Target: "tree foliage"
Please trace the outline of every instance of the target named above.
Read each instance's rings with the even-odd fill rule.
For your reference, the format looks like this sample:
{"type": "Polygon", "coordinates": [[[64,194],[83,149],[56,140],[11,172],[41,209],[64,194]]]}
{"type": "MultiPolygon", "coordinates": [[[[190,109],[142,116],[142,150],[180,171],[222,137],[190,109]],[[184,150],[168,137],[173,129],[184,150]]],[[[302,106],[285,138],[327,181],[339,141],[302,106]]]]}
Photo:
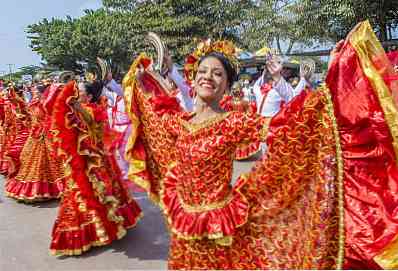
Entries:
{"type": "Polygon", "coordinates": [[[380,0],[376,1],[372,0],[363,0],[359,1],[355,0],[304,0],[306,8],[305,13],[312,18],[316,23],[315,27],[318,29],[324,29],[324,35],[333,40],[336,41],[345,37],[350,30],[359,22],[368,19],[372,24],[381,40],[384,41],[392,38],[392,31],[398,27],[398,0],[380,0]]]}
{"type": "Polygon", "coordinates": [[[97,55],[111,62],[114,71],[119,72],[125,71],[135,56],[142,51],[152,51],[145,41],[146,32],[152,31],[159,34],[164,39],[175,58],[181,61],[200,39],[209,38],[218,39],[225,38],[235,41],[240,47],[251,50],[256,50],[264,46],[275,47],[282,53],[288,53],[295,50],[300,46],[311,46],[327,41],[335,41],[345,36],[357,22],[369,18],[383,40],[391,36],[388,32],[397,26],[397,14],[398,0],[363,1],[351,0],[204,0],[200,1],[190,0],[103,0],[103,8],[93,11],[88,9],[81,18],[45,19],[27,27],[32,49],[39,54],[48,65],[70,70],[82,70],[85,62],[93,66],[97,55]]]}

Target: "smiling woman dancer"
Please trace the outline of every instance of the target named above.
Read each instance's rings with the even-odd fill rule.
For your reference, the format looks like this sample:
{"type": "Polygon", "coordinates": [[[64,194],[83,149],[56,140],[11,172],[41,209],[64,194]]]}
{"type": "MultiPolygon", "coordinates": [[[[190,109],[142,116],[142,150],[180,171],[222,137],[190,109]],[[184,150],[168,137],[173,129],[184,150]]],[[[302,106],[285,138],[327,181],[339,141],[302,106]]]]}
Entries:
{"type": "MultiPolygon", "coordinates": [[[[169,269],[180,269],[330,268],[335,266],[338,247],[337,222],[337,194],[332,188],[336,180],[333,174],[336,168],[333,132],[325,132],[332,122],[329,113],[322,105],[324,97],[310,96],[307,108],[298,109],[297,114],[290,115],[287,123],[296,122],[296,125],[286,130],[283,135],[276,139],[281,146],[272,152],[272,166],[265,159],[252,174],[242,176],[231,187],[232,166],[237,147],[264,139],[268,129],[267,120],[251,112],[224,112],[218,104],[236,78],[234,48],[230,42],[204,43],[189,57],[186,72],[194,82],[197,99],[196,113],[181,113],[176,99],[168,96],[168,91],[160,79],[150,69],[150,60],[142,55],[136,60],[124,81],[125,95],[134,130],[130,139],[127,156],[131,164],[130,177],[147,189],[151,198],[159,203],[167,219],[171,234],[169,269]],[[290,142],[293,150],[283,153],[282,146],[287,147],[287,138],[294,136],[308,125],[308,131],[303,133],[299,142],[290,142]],[[276,184],[287,177],[291,178],[282,187],[276,184]],[[289,244],[281,241],[284,236],[289,237],[289,244]],[[293,160],[299,156],[302,162],[298,164],[293,160]],[[289,176],[285,169],[289,167],[292,172],[289,176]]],[[[269,62],[269,68],[278,69],[278,62],[269,62]]],[[[298,103],[304,102],[304,96],[298,103]]]]}
{"type": "MultiPolygon", "coordinates": [[[[169,257],[169,269],[316,269],[349,268],[396,268],[398,231],[397,214],[398,204],[393,194],[398,192],[397,166],[398,114],[392,96],[394,85],[385,83],[385,76],[394,75],[394,71],[368,23],[364,22],[354,29],[344,42],[339,43],[332,55],[326,86],[314,92],[304,92],[287,105],[268,125],[266,120],[249,112],[223,112],[218,103],[234,81],[234,47],[228,42],[202,43],[195,52],[188,57],[185,68],[188,81],[193,79],[198,105],[194,114],[181,113],[175,97],[171,97],[161,78],[152,70],[151,60],[142,55],[134,62],[124,81],[125,94],[128,110],[134,129],[129,141],[127,156],[131,165],[129,177],[148,190],[149,196],[160,205],[167,219],[171,235],[169,257]],[[236,147],[263,139],[268,131],[269,150],[266,157],[256,165],[249,174],[240,176],[235,184],[231,185],[232,163],[236,147]]],[[[267,65],[277,70],[278,63],[271,61],[267,65]]]]}

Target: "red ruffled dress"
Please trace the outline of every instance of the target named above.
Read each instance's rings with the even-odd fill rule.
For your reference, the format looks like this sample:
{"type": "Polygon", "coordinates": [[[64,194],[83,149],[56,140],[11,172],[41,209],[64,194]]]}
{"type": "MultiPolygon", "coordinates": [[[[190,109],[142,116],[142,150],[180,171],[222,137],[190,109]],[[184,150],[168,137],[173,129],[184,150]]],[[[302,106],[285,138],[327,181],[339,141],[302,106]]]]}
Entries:
{"type": "Polygon", "coordinates": [[[54,106],[53,117],[53,129],[55,133],[55,144],[65,164],[65,187],[59,208],[58,215],[53,228],[50,248],[53,255],[79,255],[93,247],[106,245],[125,236],[127,229],[134,227],[142,215],[141,209],[136,202],[128,193],[124,186],[114,158],[111,154],[104,153],[104,147],[102,143],[103,131],[103,125],[107,123],[106,114],[102,107],[95,105],[85,105],[82,113],[77,113],[69,103],[70,99],[78,96],[74,81],[62,88],[54,106]]]}
{"type": "MultiPolygon", "coordinates": [[[[220,103],[220,105],[224,110],[228,111],[249,112],[249,111],[256,112],[257,110],[255,104],[249,103],[243,100],[242,97],[237,97],[226,95],[220,103]]],[[[261,141],[253,141],[249,144],[245,143],[238,147],[235,154],[235,160],[243,160],[247,159],[251,157],[259,152],[260,145],[261,141]]]]}
{"type": "Polygon", "coordinates": [[[338,194],[336,188],[336,157],[334,136],[325,96],[307,93],[298,100],[283,122],[290,124],[278,130],[278,135],[265,159],[248,175],[243,175],[232,184],[233,163],[237,147],[264,139],[267,129],[265,119],[251,113],[237,112],[227,112],[200,124],[191,124],[191,114],[178,113],[178,103],[171,97],[167,97],[161,83],[150,73],[144,73],[138,83],[135,78],[135,66],[148,64],[143,57],[136,60],[124,81],[126,103],[134,128],[129,143],[127,155],[130,163],[130,178],[147,190],[150,196],[158,202],[164,213],[171,233],[168,264],[170,269],[332,269],[342,261],[337,252],[344,250],[344,243],[339,242],[342,237],[337,228],[339,217],[337,210],[338,194]],[[166,150],[167,155],[160,155],[166,150]]]}
{"type": "Polygon", "coordinates": [[[21,164],[20,157],[21,152],[26,142],[30,132],[30,117],[24,100],[15,93],[14,90],[10,90],[10,114],[9,118],[12,125],[10,125],[9,130],[11,133],[10,143],[7,147],[5,158],[8,162],[7,169],[7,174],[8,178],[14,177],[17,173],[21,164]]]}
{"type": "Polygon", "coordinates": [[[39,98],[32,100],[29,106],[29,110],[32,118],[30,135],[23,148],[20,156],[21,166],[16,176],[7,180],[6,187],[6,194],[10,197],[27,202],[41,201],[60,197],[61,193],[62,183],[64,173],[62,164],[59,159],[53,155],[51,147],[52,144],[47,136],[47,130],[45,129],[46,121],[46,114],[39,98]]]}
{"type": "Polygon", "coordinates": [[[4,95],[4,93],[1,93],[0,96],[0,174],[5,174],[7,170],[6,165],[6,161],[4,160],[4,156],[5,154],[7,141],[6,124],[5,120],[6,120],[5,116],[6,108],[6,101],[4,95]]]}
{"type": "Polygon", "coordinates": [[[177,114],[163,118],[149,122],[141,116],[155,116],[159,103],[150,106],[150,101],[159,101],[165,91],[148,72],[137,83],[135,70],[138,65],[147,66],[148,60],[140,57],[132,66],[124,81],[125,95],[130,118],[137,128],[130,139],[129,147],[131,176],[151,192],[151,187],[160,187],[160,204],[167,218],[171,232],[169,268],[174,269],[331,269],[336,268],[361,269],[398,269],[398,166],[398,115],[396,95],[398,88],[396,81],[390,82],[396,74],[368,22],[364,22],[353,32],[332,64],[327,77],[327,86],[312,92],[303,92],[288,104],[271,120],[267,154],[246,177],[242,177],[231,187],[228,178],[232,170],[233,149],[247,138],[253,140],[252,132],[260,119],[235,113],[198,125],[191,124],[188,117],[177,114]],[[152,147],[163,143],[168,148],[169,168],[160,180],[147,172],[165,165],[153,165],[151,158],[159,154],[159,150],[152,147]],[[153,122],[161,127],[154,132],[150,129],[153,122]],[[140,144],[148,139],[158,144],[140,144]]]}

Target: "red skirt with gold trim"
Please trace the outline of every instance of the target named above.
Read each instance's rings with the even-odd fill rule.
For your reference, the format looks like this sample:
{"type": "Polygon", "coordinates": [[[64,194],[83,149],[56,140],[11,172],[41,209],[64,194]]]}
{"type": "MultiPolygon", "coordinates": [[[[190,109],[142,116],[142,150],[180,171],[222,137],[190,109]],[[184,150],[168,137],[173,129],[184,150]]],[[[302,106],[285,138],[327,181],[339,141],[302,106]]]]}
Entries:
{"type": "Polygon", "coordinates": [[[5,127],[1,126],[0,129],[0,174],[5,175],[7,174],[8,170],[8,162],[5,158],[5,153],[6,155],[7,147],[11,144],[9,143],[10,137],[10,135],[7,135],[6,130],[5,132],[5,127]]]}
{"type": "Polygon", "coordinates": [[[15,177],[9,179],[6,184],[6,194],[10,197],[27,202],[42,201],[61,197],[61,193],[63,177],[63,168],[60,160],[53,156],[50,149],[51,143],[44,134],[36,136],[31,134],[23,148],[20,157],[20,168],[15,177]]]}
{"type": "MultiPolygon", "coordinates": [[[[77,174],[73,174],[68,164],[65,171],[68,176],[65,183],[65,188],[60,205],[59,213],[53,228],[52,239],[50,248],[53,255],[79,255],[88,250],[94,246],[101,246],[109,244],[113,241],[124,237],[128,229],[134,227],[142,216],[142,212],[138,204],[128,193],[120,177],[121,175],[114,157],[104,155],[102,158],[103,163],[101,167],[92,168],[87,179],[77,174]],[[82,182],[85,182],[86,189],[81,190],[82,182]],[[79,178],[80,185],[75,182],[74,178],[79,178]]],[[[72,167],[79,166],[71,162],[72,167]]]]}
{"type": "Polygon", "coordinates": [[[7,149],[5,155],[5,159],[8,163],[8,167],[7,172],[8,177],[13,177],[19,171],[20,163],[20,155],[25,144],[29,136],[29,128],[22,123],[23,122],[18,121],[17,126],[16,133],[15,137],[10,145],[7,146],[7,149]]]}
{"type": "MultiPolygon", "coordinates": [[[[135,200],[127,196],[120,180],[113,183],[113,194],[98,199],[95,195],[88,196],[84,195],[79,189],[73,179],[68,179],[66,183],[66,187],[61,200],[58,216],[54,225],[52,235],[52,239],[50,247],[51,254],[59,256],[64,255],[64,256],[79,255],[87,251],[92,247],[99,246],[103,246],[109,244],[113,241],[124,237],[127,229],[134,227],[142,216],[141,210],[135,200]]],[[[98,179],[90,179],[92,187],[102,187],[102,182],[98,179]]]]}

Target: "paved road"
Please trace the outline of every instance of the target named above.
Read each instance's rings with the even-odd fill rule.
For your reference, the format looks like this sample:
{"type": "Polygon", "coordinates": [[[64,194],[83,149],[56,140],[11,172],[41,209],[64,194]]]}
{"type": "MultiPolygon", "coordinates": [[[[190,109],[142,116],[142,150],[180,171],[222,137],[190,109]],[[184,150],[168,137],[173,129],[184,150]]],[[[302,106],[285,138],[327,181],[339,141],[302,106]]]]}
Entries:
{"type": "MultiPolygon", "coordinates": [[[[167,233],[159,210],[147,200],[145,194],[139,193],[134,196],[144,211],[144,217],[136,227],[130,231],[126,237],[107,246],[93,249],[81,256],[60,258],[49,256],[48,250],[52,225],[56,217],[58,201],[29,205],[21,204],[3,196],[4,179],[0,176],[0,269],[5,271],[36,270],[44,271],[51,270],[100,270],[167,269],[168,239],[167,233]]],[[[253,162],[236,162],[234,176],[249,170],[253,162]]]]}

